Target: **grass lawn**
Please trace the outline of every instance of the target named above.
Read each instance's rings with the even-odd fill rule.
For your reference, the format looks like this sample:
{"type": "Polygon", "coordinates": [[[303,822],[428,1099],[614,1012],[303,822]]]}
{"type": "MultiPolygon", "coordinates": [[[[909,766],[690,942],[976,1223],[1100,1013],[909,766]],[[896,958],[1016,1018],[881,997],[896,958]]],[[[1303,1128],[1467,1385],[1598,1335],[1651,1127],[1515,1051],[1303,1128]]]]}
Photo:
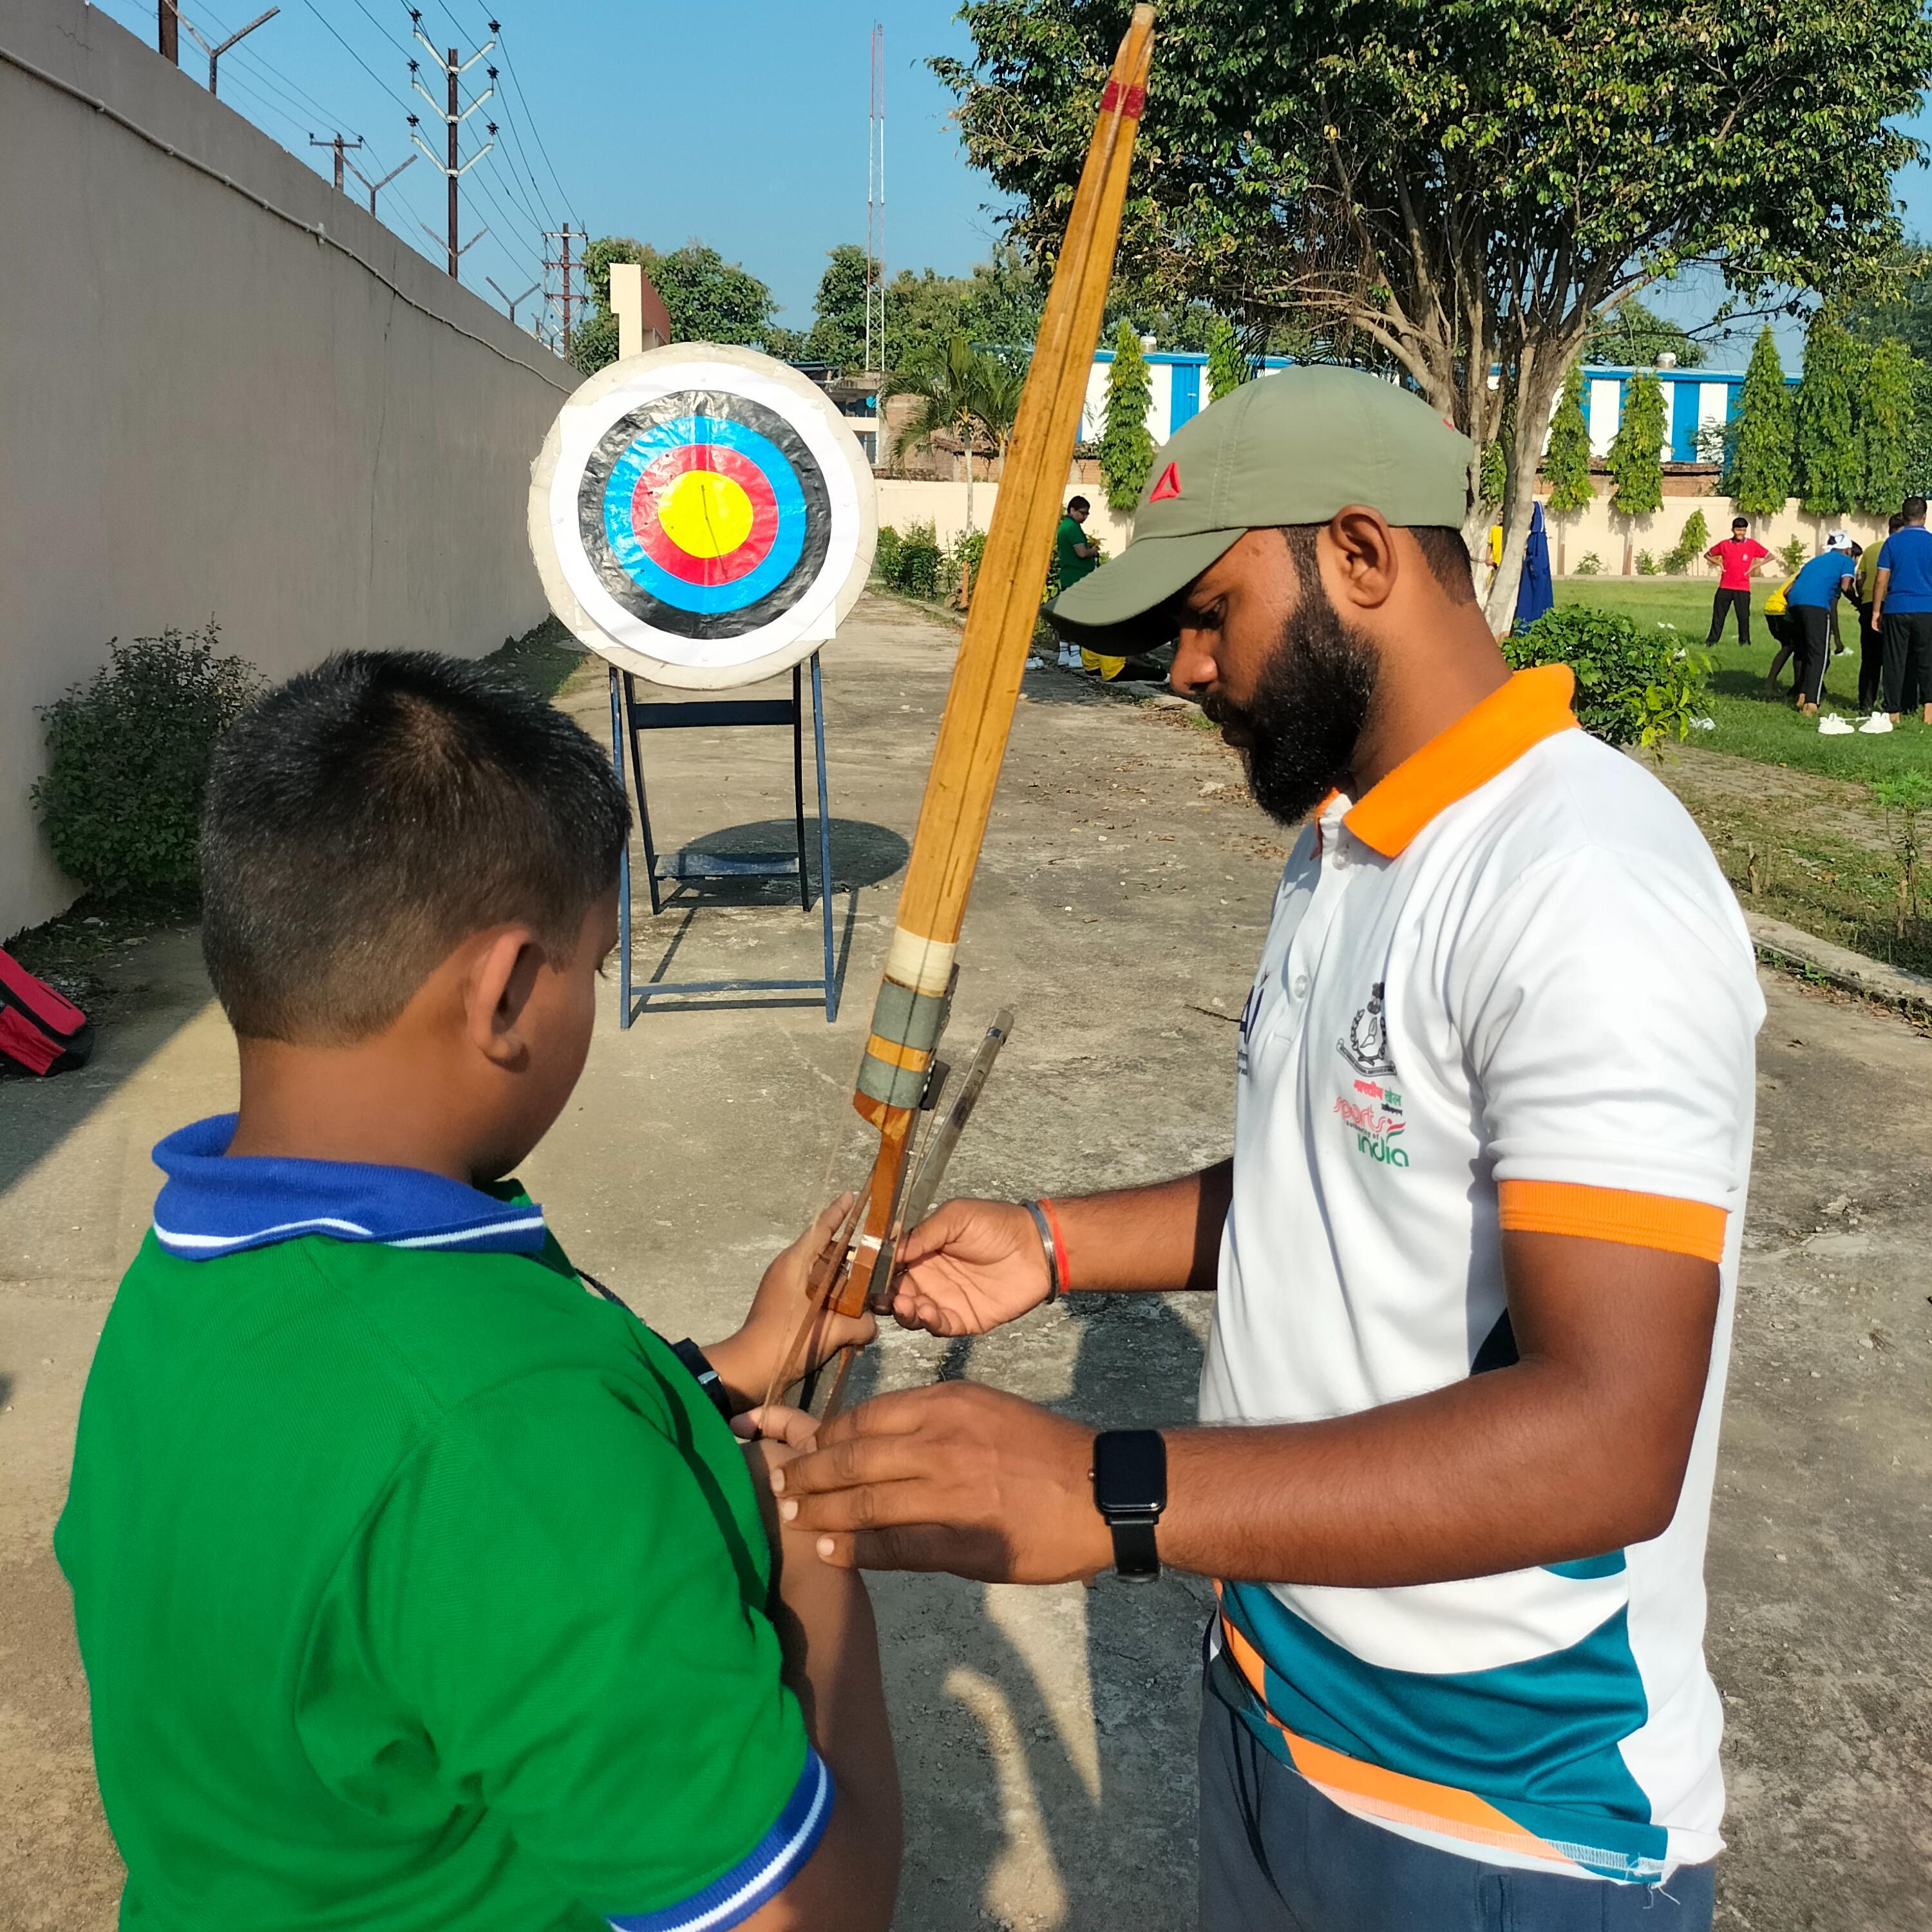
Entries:
{"type": "MultiPolygon", "coordinates": [[[[1715,648],[1709,707],[1716,728],[1696,737],[1700,746],[1760,760],[1858,782],[1916,769],[1932,774],[1932,728],[1906,716],[1889,736],[1820,736],[1815,721],[1802,719],[1789,695],[1773,698],[1764,682],[1775,647],[1764,626],[1761,604],[1773,585],[1764,585],[1754,594],[1751,646],[1738,648],[1732,628],[1726,633],[1731,641],[1715,648]]],[[[1570,578],[1558,580],[1558,602],[1587,604],[1622,613],[1639,624],[1673,624],[1686,644],[1700,650],[1708,626],[1713,588],[1712,580],[1661,578],[1570,578]]],[[[1825,708],[1855,716],[1858,670],[1856,616],[1848,608],[1840,616],[1840,632],[1850,651],[1832,659],[1826,676],[1825,708]]],[[[1788,686],[1792,673],[1788,664],[1782,676],[1788,686]]]]}
{"type": "MultiPolygon", "coordinates": [[[[1888,736],[1821,737],[1786,697],[1772,698],[1764,681],[1775,647],[1763,629],[1760,606],[1768,587],[1755,598],[1753,645],[1741,650],[1734,641],[1715,648],[1708,709],[1716,728],[1667,751],[1657,770],[1697,820],[1744,907],[1866,954],[1922,973],[1932,973],[1932,923],[1908,915],[1900,931],[1900,826],[1871,800],[1865,782],[1914,769],[1932,773],[1932,729],[1907,718],[1888,736]]],[[[1708,625],[1712,587],[1708,580],[1568,578],[1557,585],[1558,602],[1587,603],[1620,612],[1640,625],[1671,624],[1691,648],[1701,650],[1708,625]]],[[[1840,625],[1854,654],[1834,658],[1826,678],[1826,707],[1850,713],[1856,696],[1856,630],[1847,612],[1840,625]]]]}

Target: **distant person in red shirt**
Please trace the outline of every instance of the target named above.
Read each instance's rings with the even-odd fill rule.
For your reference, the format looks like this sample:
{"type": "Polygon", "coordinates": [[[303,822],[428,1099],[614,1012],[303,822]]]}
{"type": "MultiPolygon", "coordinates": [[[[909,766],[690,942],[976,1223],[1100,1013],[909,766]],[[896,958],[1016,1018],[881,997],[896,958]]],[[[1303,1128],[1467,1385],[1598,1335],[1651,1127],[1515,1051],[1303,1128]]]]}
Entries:
{"type": "Polygon", "coordinates": [[[1718,643],[1727,613],[1735,610],[1738,643],[1742,646],[1749,646],[1751,578],[1758,566],[1771,557],[1772,552],[1748,536],[1748,520],[1742,516],[1733,518],[1731,537],[1712,546],[1706,556],[1720,566],[1720,584],[1714,596],[1707,646],[1718,643]]]}

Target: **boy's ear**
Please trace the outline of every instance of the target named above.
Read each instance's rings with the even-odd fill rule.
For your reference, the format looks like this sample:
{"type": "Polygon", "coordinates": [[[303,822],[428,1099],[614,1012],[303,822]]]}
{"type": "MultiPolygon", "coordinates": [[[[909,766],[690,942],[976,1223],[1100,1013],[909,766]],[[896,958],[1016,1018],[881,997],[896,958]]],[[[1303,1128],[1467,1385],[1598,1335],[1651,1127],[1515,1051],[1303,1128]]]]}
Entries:
{"type": "Polygon", "coordinates": [[[464,987],[466,1034],[471,1044],[494,1063],[510,1068],[520,1062],[528,1048],[520,1023],[547,956],[532,932],[527,927],[512,926],[490,935],[472,958],[464,987]]]}

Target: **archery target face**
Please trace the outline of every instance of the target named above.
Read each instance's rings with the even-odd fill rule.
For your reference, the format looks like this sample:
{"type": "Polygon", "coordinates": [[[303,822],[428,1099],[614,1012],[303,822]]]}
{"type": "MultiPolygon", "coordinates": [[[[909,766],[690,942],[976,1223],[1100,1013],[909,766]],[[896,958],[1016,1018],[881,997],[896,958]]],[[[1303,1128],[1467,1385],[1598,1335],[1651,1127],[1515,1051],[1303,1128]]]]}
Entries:
{"type": "Polygon", "coordinates": [[[585,641],[637,652],[646,675],[710,684],[771,674],[829,638],[862,548],[871,562],[854,465],[857,446],[824,397],[749,364],[765,360],[740,351],[714,362],[680,346],[618,366],[626,376],[600,397],[565,406],[544,509],[555,563],[572,596],[598,633],[585,641]]]}

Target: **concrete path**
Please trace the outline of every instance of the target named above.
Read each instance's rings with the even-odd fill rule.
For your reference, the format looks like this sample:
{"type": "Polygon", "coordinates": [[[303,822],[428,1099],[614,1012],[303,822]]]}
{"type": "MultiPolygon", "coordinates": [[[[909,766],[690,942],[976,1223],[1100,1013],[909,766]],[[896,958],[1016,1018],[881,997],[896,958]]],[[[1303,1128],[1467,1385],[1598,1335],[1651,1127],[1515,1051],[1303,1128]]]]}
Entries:
{"type": "MultiPolygon", "coordinates": [[[[1932,1042],[1898,1020],[1772,976],[1762,1053],[1760,1148],[1711,1562],[1712,1658],[1729,1703],[1732,1807],[1718,1922],[1767,1932],[1922,1928],[1932,1889],[1931,1440],[1926,1403],[1932,1312],[1919,1230],[1932,1192],[1932,1042]]],[[[1246,800],[1235,760],[1180,716],[1131,708],[1048,670],[1030,674],[964,938],[953,1040],[968,1045],[1002,1003],[1019,1024],[953,1169],[956,1190],[1004,1195],[1138,1181],[1218,1157],[1228,1145],[1232,1041],[1286,843],[1246,800]]],[[[827,701],[847,1000],[836,1028],[808,1003],[647,1016],[627,1033],[605,1024],[572,1108],[525,1171],[573,1254],[673,1335],[728,1330],[768,1256],[866,1163],[848,1096],[957,633],[892,603],[868,602],[828,658],[827,701]]],[[[988,1589],[948,1580],[880,1578],[876,1586],[908,1801],[908,1858],[898,1924],[920,1932],[1192,1925],[1192,1738],[1204,1586],[1172,1576],[1150,1588],[988,1589]]],[[[127,950],[94,1067],[50,1084],[0,1093],[0,1924],[87,1932],[111,1924],[119,1874],[94,1795],[65,1591],[47,1550],[90,1349],[158,1184],[146,1149],[172,1126],[231,1103],[232,1054],[184,932],[127,950]]],[[[1078,1301],[969,1346],[890,1334],[862,1372],[875,1389],[968,1374],[1117,1424],[1178,1422],[1189,1414],[1208,1309],[1182,1298],[1078,1301]]],[[[788,831],[789,752],[782,735],[692,733],[650,744],[656,818],[668,843],[773,820],[788,831]]],[[[636,950],[645,974],[676,935],[676,976],[815,970],[817,922],[774,891],[769,904],[645,920],[636,950]]],[[[601,735],[606,700],[595,676],[574,680],[563,701],[601,735]]]]}

